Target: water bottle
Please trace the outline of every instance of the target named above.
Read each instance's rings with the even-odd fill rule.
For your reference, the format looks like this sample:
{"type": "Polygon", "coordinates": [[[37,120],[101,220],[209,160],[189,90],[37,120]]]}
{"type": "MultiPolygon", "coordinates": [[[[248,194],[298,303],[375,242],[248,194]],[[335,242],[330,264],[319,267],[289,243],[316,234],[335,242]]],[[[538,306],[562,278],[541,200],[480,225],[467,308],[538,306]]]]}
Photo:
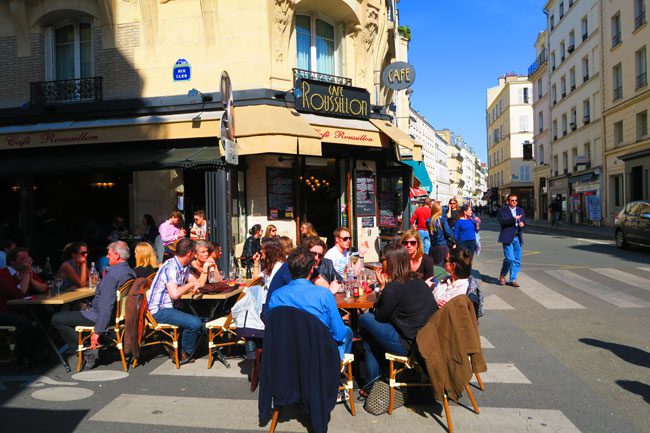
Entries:
{"type": "Polygon", "coordinates": [[[356,277],[354,270],[354,269],[351,263],[349,263],[347,269],[346,274],[346,298],[349,298],[351,293],[352,293],[354,284],[356,277]]]}
{"type": "Polygon", "coordinates": [[[208,283],[214,283],[216,282],[215,273],[215,268],[216,267],[212,266],[209,268],[208,275],[208,283]]]}
{"type": "Polygon", "coordinates": [[[51,276],[52,272],[50,257],[46,257],[46,259],[45,263],[43,267],[43,274],[46,276],[51,276]]]}
{"type": "Polygon", "coordinates": [[[95,266],[95,262],[91,262],[91,269],[89,275],[89,287],[93,289],[97,287],[99,280],[99,274],[95,266]]]}

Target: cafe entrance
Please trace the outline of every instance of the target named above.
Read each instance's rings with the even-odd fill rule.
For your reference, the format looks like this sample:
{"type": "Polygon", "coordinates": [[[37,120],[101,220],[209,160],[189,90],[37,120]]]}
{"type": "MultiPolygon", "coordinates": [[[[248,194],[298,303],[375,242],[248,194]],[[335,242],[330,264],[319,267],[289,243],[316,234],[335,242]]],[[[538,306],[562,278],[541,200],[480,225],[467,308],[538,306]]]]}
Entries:
{"type": "Polygon", "coordinates": [[[334,242],[332,233],[339,226],[338,203],[339,189],[337,179],[337,164],[335,158],[305,157],[302,173],[298,178],[299,197],[301,197],[301,221],[307,221],[311,223],[321,237],[327,237],[328,248],[332,246],[334,242]]]}

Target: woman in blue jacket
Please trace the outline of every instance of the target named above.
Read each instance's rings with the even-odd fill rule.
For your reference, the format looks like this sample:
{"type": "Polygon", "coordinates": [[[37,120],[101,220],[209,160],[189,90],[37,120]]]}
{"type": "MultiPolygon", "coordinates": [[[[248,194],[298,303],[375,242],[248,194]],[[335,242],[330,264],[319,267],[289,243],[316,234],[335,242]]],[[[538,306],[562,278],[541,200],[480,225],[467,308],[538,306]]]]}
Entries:
{"type": "Polygon", "coordinates": [[[471,208],[467,205],[462,205],[459,211],[459,218],[454,227],[454,236],[457,242],[457,246],[463,248],[468,249],[471,253],[473,257],[476,249],[476,227],[474,223],[470,218],[472,213],[471,208]]]}
{"type": "Polygon", "coordinates": [[[444,262],[449,251],[449,247],[455,245],[456,241],[446,219],[442,218],[442,210],[440,205],[436,202],[432,205],[431,212],[431,216],[429,229],[431,244],[429,252],[433,259],[436,266],[444,267],[444,262]]]}

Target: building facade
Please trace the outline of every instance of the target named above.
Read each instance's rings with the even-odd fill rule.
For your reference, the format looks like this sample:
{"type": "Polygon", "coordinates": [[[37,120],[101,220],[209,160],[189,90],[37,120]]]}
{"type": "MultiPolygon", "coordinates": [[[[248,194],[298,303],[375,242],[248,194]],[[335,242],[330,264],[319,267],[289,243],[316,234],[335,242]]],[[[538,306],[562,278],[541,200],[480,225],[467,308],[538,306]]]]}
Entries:
{"type": "Polygon", "coordinates": [[[514,74],[507,74],[499,78],[498,85],[487,90],[486,119],[488,135],[487,139],[488,147],[489,169],[488,184],[490,188],[497,188],[499,198],[498,202],[503,203],[505,197],[509,194],[515,194],[519,195],[520,204],[528,214],[533,214],[534,199],[532,170],[534,165],[533,160],[524,160],[524,144],[531,145],[533,138],[533,131],[532,84],[527,77],[514,74]]]}
{"type": "Polygon", "coordinates": [[[648,133],[648,112],[650,108],[650,89],[648,85],[648,68],[647,51],[650,44],[650,32],[648,28],[646,14],[647,0],[636,0],[627,2],[602,1],[600,5],[601,9],[603,41],[603,72],[602,84],[604,131],[604,161],[607,178],[604,182],[605,196],[604,217],[607,223],[612,224],[615,216],[625,203],[632,200],[650,199],[650,182],[648,173],[650,169],[650,137],[648,133]]]}

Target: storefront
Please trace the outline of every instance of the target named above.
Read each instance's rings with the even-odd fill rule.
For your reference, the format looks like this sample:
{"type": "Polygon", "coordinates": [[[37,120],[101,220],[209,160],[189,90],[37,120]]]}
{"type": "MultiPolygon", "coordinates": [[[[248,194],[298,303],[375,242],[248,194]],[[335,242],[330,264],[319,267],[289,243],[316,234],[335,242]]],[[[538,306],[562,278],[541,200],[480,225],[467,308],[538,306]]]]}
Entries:
{"type": "Polygon", "coordinates": [[[570,222],[577,224],[600,224],[601,217],[600,172],[599,168],[595,170],[577,175],[571,176],[568,180],[571,190],[569,197],[568,210],[570,217],[570,222]]]}

